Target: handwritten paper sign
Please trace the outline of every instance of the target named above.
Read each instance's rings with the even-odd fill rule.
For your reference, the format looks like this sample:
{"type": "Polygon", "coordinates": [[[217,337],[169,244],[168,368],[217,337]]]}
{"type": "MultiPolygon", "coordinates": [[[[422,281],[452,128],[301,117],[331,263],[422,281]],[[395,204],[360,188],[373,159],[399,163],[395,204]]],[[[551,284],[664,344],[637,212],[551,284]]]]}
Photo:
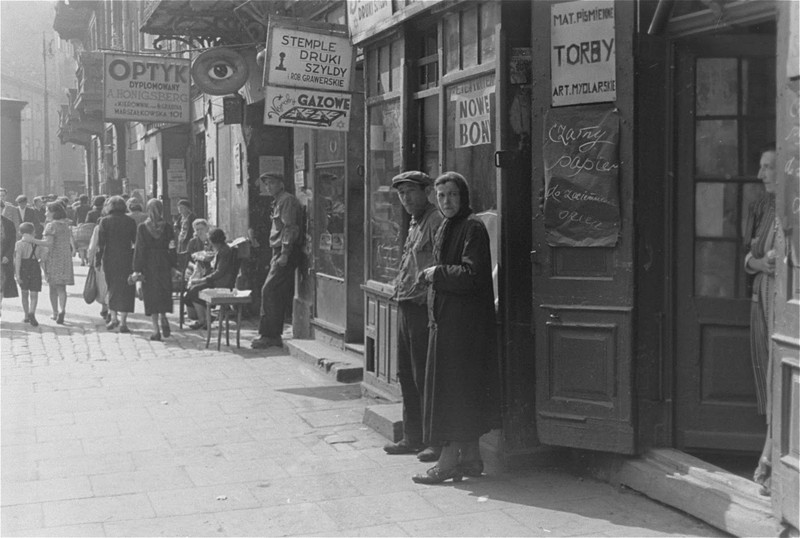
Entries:
{"type": "Polygon", "coordinates": [[[334,35],[330,32],[318,31],[270,25],[268,44],[268,52],[269,64],[267,68],[266,84],[336,91],[349,91],[352,77],[353,49],[342,25],[342,35],[334,35]]]}
{"type": "Polygon", "coordinates": [[[546,236],[547,243],[552,246],[591,247],[605,247],[614,246],[618,239],[620,224],[619,188],[618,184],[619,158],[618,144],[619,134],[619,118],[615,108],[606,106],[598,108],[554,109],[548,111],[544,125],[544,161],[546,194],[544,209],[546,236]]]}
{"type": "Polygon", "coordinates": [[[105,121],[124,120],[141,122],[186,123],[190,122],[190,61],[185,59],[110,53],[104,53],[104,117],[105,121]]]}
{"type": "Polygon", "coordinates": [[[265,107],[263,123],[267,125],[286,126],[290,127],[297,126],[325,130],[348,131],[352,99],[351,94],[345,93],[325,92],[291,88],[286,88],[266,86],[265,91],[265,107]]]}
{"type": "Polygon", "coordinates": [[[614,0],[581,0],[572,2],[553,4],[551,8],[551,86],[552,106],[561,106],[612,101],[616,101],[615,23],[614,0]]]}

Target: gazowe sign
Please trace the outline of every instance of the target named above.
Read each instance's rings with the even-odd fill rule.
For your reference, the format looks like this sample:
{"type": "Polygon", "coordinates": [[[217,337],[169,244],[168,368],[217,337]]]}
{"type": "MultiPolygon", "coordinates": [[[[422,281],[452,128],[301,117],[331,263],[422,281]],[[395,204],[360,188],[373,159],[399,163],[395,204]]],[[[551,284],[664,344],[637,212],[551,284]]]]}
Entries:
{"type": "Polygon", "coordinates": [[[104,53],[104,117],[105,121],[122,120],[144,122],[177,123],[188,123],[190,119],[190,61],[184,59],[109,53],[104,53]]]}
{"type": "Polygon", "coordinates": [[[350,94],[291,88],[283,88],[269,86],[265,88],[265,103],[264,124],[288,127],[298,126],[326,130],[345,131],[349,129],[350,112],[352,104],[352,98],[350,94]]]}
{"type": "Polygon", "coordinates": [[[265,65],[265,86],[288,86],[292,87],[346,92],[350,90],[353,73],[353,48],[350,43],[344,26],[324,23],[303,23],[302,27],[293,20],[271,17],[268,30],[267,47],[267,61],[265,65]]]}
{"type": "Polygon", "coordinates": [[[553,4],[551,8],[551,88],[552,106],[560,106],[602,102],[612,102],[616,100],[615,11],[614,0],[582,0],[572,2],[553,4]]]}

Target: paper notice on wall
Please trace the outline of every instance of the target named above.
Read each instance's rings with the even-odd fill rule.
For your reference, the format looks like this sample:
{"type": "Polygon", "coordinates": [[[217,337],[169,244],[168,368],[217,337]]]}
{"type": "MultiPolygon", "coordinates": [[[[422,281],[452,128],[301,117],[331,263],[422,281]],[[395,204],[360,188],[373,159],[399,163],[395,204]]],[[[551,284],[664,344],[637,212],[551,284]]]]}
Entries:
{"type": "Polygon", "coordinates": [[[456,94],[455,99],[456,115],[454,139],[456,148],[461,148],[493,143],[493,138],[491,124],[493,94],[495,90],[494,85],[473,92],[456,94]]]}

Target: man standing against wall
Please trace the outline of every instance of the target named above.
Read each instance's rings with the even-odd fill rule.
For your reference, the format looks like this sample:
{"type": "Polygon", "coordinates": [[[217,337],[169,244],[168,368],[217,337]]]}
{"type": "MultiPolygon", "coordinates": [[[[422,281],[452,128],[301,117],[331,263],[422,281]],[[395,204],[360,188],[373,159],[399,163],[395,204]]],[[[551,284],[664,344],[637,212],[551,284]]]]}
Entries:
{"type": "Polygon", "coordinates": [[[269,193],[273,198],[271,217],[272,223],[269,240],[272,253],[270,269],[262,290],[259,337],[251,343],[251,348],[258,349],[282,346],[282,335],[284,317],[289,307],[293,297],[294,274],[301,255],[301,225],[302,211],[298,200],[291,194],[286,192],[282,174],[264,173],[258,179],[264,182],[269,193]]]}
{"type": "Polygon", "coordinates": [[[390,454],[418,453],[420,461],[437,461],[442,447],[423,447],[422,412],[427,359],[428,335],[427,284],[418,275],[433,264],[433,248],[435,235],[442,221],[442,215],[429,200],[433,182],[427,174],[417,171],[407,171],[393,178],[392,187],[397,190],[400,201],[404,208],[411,216],[411,220],[398,275],[394,281],[395,289],[394,297],[398,302],[398,312],[399,316],[397,357],[398,361],[398,377],[403,398],[403,422],[404,438],[398,442],[387,444],[383,449],[390,454]]]}

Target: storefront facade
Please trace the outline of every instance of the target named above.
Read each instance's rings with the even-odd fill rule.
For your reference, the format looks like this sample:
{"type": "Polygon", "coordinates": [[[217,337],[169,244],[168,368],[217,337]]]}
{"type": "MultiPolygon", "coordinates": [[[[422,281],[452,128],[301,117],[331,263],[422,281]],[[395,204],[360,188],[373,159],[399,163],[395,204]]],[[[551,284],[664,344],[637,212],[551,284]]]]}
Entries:
{"type": "MultiPolygon", "coordinates": [[[[507,457],[533,452],[545,445],[630,456],[664,446],[693,454],[759,452],[767,435],[765,416],[758,415],[750,355],[750,291],[743,264],[747,248],[743,229],[750,204],[764,192],[757,174],[760,148],[778,141],[779,222],[796,241],[796,164],[797,79],[787,72],[792,3],[742,2],[614,2],[377,2],[370,11],[355,9],[352,40],[364,49],[366,84],[366,153],[365,384],[396,394],[396,306],[389,298],[408,220],[388,184],[400,170],[419,169],[435,176],[448,169],[464,174],[475,194],[473,207],[490,229],[495,270],[504,398],[500,452],[507,457]],[[606,173],[613,186],[601,200],[604,211],[583,203],[589,194],[563,188],[554,173],[559,167],[606,173]],[[611,77],[598,74],[613,59],[611,77]],[[607,152],[591,153],[597,142],[607,145],[607,152]],[[591,227],[607,231],[599,236],[586,232],[591,227]],[[573,144],[583,136],[594,144],[573,144]]],[[[797,272],[789,249],[778,260],[772,352],[775,369],[771,419],[775,468],[774,515],[797,529],[797,399],[798,389],[797,272]]]]}

